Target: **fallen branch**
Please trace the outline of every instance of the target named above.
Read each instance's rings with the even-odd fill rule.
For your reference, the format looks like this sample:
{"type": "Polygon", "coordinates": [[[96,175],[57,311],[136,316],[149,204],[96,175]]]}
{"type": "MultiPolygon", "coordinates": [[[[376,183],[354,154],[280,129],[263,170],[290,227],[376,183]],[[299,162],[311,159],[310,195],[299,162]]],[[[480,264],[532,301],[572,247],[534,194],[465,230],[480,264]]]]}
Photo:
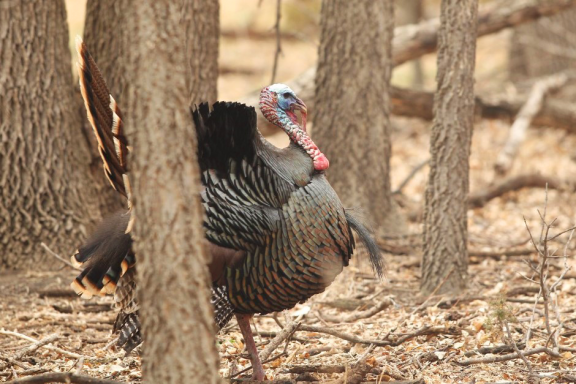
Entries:
{"type": "MultiPolygon", "coordinates": [[[[364,339],[348,334],[329,328],[301,324],[299,330],[304,331],[328,334],[354,343],[363,344],[373,344],[376,346],[397,346],[415,337],[426,335],[451,334],[454,333],[454,330],[439,326],[435,327],[429,326],[425,326],[412,332],[405,334],[394,340],[386,340],[364,339]]],[[[388,335],[388,338],[392,335],[388,335]]]]}
{"type": "MultiPolygon", "coordinates": [[[[65,356],[76,359],[84,358],[90,361],[101,360],[101,358],[93,357],[89,357],[67,351],[63,349],[49,345],[38,345],[41,347],[58,353],[65,356]]],[[[10,331],[0,330],[0,334],[4,335],[9,336],[17,337],[34,343],[38,343],[40,341],[26,335],[15,332],[10,331]]]]}
{"type": "MultiPolygon", "coordinates": [[[[484,355],[489,354],[497,354],[501,353],[510,352],[514,350],[513,346],[507,345],[497,345],[499,346],[488,347],[484,347],[474,350],[466,352],[464,356],[469,357],[474,356],[478,354],[484,355]]],[[[518,348],[522,349],[525,348],[525,343],[521,342],[522,343],[517,343],[518,348]]]]}
{"type": "MultiPolygon", "coordinates": [[[[515,352],[509,354],[496,356],[490,356],[479,358],[475,358],[458,361],[459,360],[454,360],[456,364],[462,366],[466,366],[476,364],[488,364],[496,362],[502,362],[517,359],[521,357],[515,352]]],[[[560,355],[546,347],[537,347],[537,348],[526,350],[521,353],[524,357],[529,356],[534,354],[545,353],[551,356],[555,357],[559,357],[560,355]]]]}
{"type": "Polygon", "coordinates": [[[4,370],[10,365],[21,359],[23,357],[35,351],[39,348],[56,340],[59,338],[59,334],[53,334],[46,337],[34,343],[15,354],[14,356],[5,358],[8,362],[0,365],[0,371],[4,370]]]}
{"type": "Polygon", "coordinates": [[[18,379],[6,383],[11,384],[34,384],[57,383],[89,384],[118,384],[122,382],[112,380],[102,379],[67,372],[65,373],[48,373],[36,376],[18,379]]]}
{"type": "Polygon", "coordinates": [[[371,308],[365,311],[359,311],[348,315],[342,316],[336,316],[322,313],[322,318],[330,322],[337,323],[351,323],[361,319],[367,318],[371,317],[385,309],[389,307],[393,304],[392,300],[390,298],[386,298],[371,308]]]}
{"type": "Polygon", "coordinates": [[[283,342],[290,339],[290,338],[296,331],[300,325],[300,322],[291,322],[284,327],[281,332],[278,333],[270,342],[266,347],[260,354],[261,360],[267,360],[274,350],[283,342]]]}
{"type": "MultiPolygon", "coordinates": [[[[553,15],[576,5],[576,1],[550,0],[546,1],[532,0],[519,0],[512,2],[500,2],[488,9],[483,9],[479,12],[478,21],[477,36],[479,37],[498,32],[505,29],[536,20],[542,17],[553,15]]],[[[394,65],[398,65],[437,50],[438,34],[440,24],[439,19],[430,19],[419,24],[399,27],[395,29],[393,44],[393,55],[394,65]]]]}
{"type": "Polygon", "coordinates": [[[372,368],[366,361],[373,347],[371,347],[362,357],[362,358],[353,365],[349,371],[346,371],[344,376],[334,382],[334,384],[360,384],[363,380],[366,375],[372,368]]]}
{"type": "Polygon", "coordinates": [[[530,255],[534,253],[534,250],[530,248],[525,248],[527,249],[509,250],[487,251],[469,250],[469,256],[484,258],[498,258],[506,256],[507,257],[520,257],[530,255]]]}
{"type": "Polygon", "coordinates": [[[494,168],[498,174],[503,175],[507,173],[511,168],[520,146],[525,141],[526,133],[536,115],[541,110],[546,95],[550,92],[562,86],[570,79],[566,73],[559,73],[547,77],[536,82],[533,86],[526,102],[519,112],[517,117],[510,129],[509,135],[505,144],[497,158],[494,168]]]}
{"type": "Polygon", "coordinates": [[[536,188],[545,188],[547,184],[549,189],[555,189],[559,190],[566,189],[565,183],[551,176],[545,176],[538,174],[527,174],[508,178],[501,181],[497,184],[490,187],[486,190],[475,192],[470,194],[468,202],[469,208],[481,208],[494,198],[499,197],[509,192],[529,187],[536,188]]]}
{"type": "Polygon", "coordinates": [[[77,298],[78,296],[73,290],[69,288],[65,289],[55,288],[57,289],[49,289],[39,290],[38,293],[40,298],[49,297],[64,297],[77,298]]]}

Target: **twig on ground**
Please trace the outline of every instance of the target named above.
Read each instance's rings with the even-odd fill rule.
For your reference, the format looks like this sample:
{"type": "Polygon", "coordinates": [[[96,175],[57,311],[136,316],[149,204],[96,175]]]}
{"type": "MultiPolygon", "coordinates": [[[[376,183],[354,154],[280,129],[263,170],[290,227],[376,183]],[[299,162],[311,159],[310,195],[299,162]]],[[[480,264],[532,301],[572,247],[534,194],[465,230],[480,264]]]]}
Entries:
{"type": "Polygon", "coordinates": [[[387,335],[386,340],[376,340],[364,339],[348,334],[329,328],[301,324],[299,328],[300,331],[304,331],[328,334],[354,343],[365,344],[373,344],[376,346],[397,346],[412,338],[424,335],[451,334],[455,331],[441,326],[435,327],[429,326],[425,326],[414,331],[403,335],[395,340],[387,340],[390,335],[387,335]]]}
{"type": "Polygon", "coordinates": [[[281,34],[280,30],[281,12],[281,0],[277,0],[276,21],[274,28],[276,32],[276,48],[273,65],[272,72],[271,84],[274,84],[276,76],[279,57],[282,51],[281,44],[281,34]]]}
{"type": "MultiPolygon", "coordinates": [[[[79,359],[83,357],[87,360],[92,361],[97,360],[101,360],[101,358],[85,356],[76,353],[70,352],[60,348],[49,345],[38,345],[41,347],[75,359],[79,359]]],[[[12,336],[16,337],[35,343],[39,343],[39,341],[33,338],[23,334],[17,333],[19,332],[8,331],[1,329],[0,334],[8,336],[12,336]]]]}
{"type": "Polygon", "coordinates": [[[507,320],[503,320],[503,324],[506,330],[507,340],[509,344],[514,350],[518,357],[520,357],[523,361],[531,376],[535,375],[534,374],[531,364],[526,357],[522,353],[515,342],[513,338],[510,330],[510,326],[507,320]]]}
{"type": "Polygon", "coordinates": [[[521,145],[525,139],[527,130],[536,114],[541,110],[545,96],[553,90],[562,86],[567,82],[569,77],[566,73],[558,73],[549,76],[538,81],[534,84],[530,92],[528,99],[518,114],[516,119],[510,129],[508,138],[498,157],[494,166],[495,171],[500,175],[506,174],[512,166],[515,158],[521,145]]]}
{"type": "MultiPolygon", "coordinates": [[[[31,369],[26,369],[22,371],[19,371],[18,374],[20,376],[27,376],[37,374],[44,373],[48,371],[46,368],[33,368],[31,369]]],[[[9,372],[5,371],[7,372],[0,372],[0,377],[3,376],[9,376],[7,377],[13,376],[13,372],[9,372]]]]}
{"type": "Polygon", "coordinates": [[[355,364],[354,363],[349,371],[345,371],[345,375],[339,379],[334,382],[334,384],[360,384],[363,380],[366,375],[371,369],[372,367],[366,362],[368,357],[374,348],[374,345],[371,345],[355,364]]]}
{"type": "Polygon", "coordinates": [[[265,361],[279,345],[285,340],[289,340],[292,335],[296,332],[301,323],[299,322],[291,322],[284,327],[281,332],[278,333],[275,338],[271,340],[264,350],[260,354],[260,358],[265,361]]]}
{"type": "Polygon", "coordinates": [[[83,375],[77,375],[73,373],[67,372],[65,373],[48,373],[36,376],[18,379],[6,383],[11,384],[35,384],[58,383],[85,384],[120,384],[121,382],[112,380],[102,379],[92,377],[83,375]]]}
{"type": "Polygon", "coordinates": [[[511,250],[491,251],[487,251],[469,250],[469,256],[485,258],[498,258],[506,256],[507,257],[517,257],[526,256],[534,253],[534,250],[530,248],[525,249],[511,250]]]}
{"type": "MultiPolygon", "coordinates": [[[[465,366],[476,364],[488,364],[490,363],[507,361],[519,358],[517,352],[508,354],[496,356],[490,356],[479,358],[475,358],[463,360],[454,360],[458,365],[465,366]]],[[[546,347],[538,347],[532,349],[526,350],[520,353],[524,356],[528,356],[541,353],[546,353],[554,357],[559,357],[559,354],[546,347]]]]}
{"type": "Polygon", "coordinates": [[[17,353],[13,357],[7,357],[8,363],[0,364],[0,371],[6,369],[8,365],[12,364],[16,361],[29,354],[35,351],[39,348],[56,340],[59,338],[59,334],[52,334],[40,340],[35,342],[17,353]]]}
{"type": "Polygon", "coordinates": [[[51,250],[46,244],[42,242],[40,245],[51,255],[63,263],[72,268],[77,270],[81,270],[82,269],[74,265],[70,262],[51,250]]]}
{"type": "Polygon", "coordinates": [[[49,289],[39,290],[38,293],[40,298],[49,297],[66,297],[75,298],[79,296],[71,289],[70,288],[66,289],[54,288],[56,289],[49,289]]]}
{"type": "MultiPolygon", "coordinates": [[[[513,347],[509,345],[503,344],[505,345],[499,345],[491,347],[483,347],[475,350],[469,351],[464,354],[467,358],[479,354],[483,355],[490,354],[497,354],[507,352],[513,352],[513,347]]],[[[517,344],[518,349],[524,349],[526,345],[524,342],[517,344]]]]}
{"type": "Polygon", "coordinates": [[[337,323],[351,323],[361,319],[368,318],[373,316],[394,304],[390,298],[386,298],[371,308],[365,311],[361,311],[353,313],[348,315],[338,316],[331,315],[323,313],[321,314],[322,318],[330,322],[337,323]]]}
{"type": "MultiPolygon", "coordinates": [[[[287,354],[286,350],[284,350],[284,351],[266,360],[264,360],[263,359],[262,364],[265,364],[275,360],[283,356],[286,356],[287,354]]],[[[237,372],[232,376],[229,378],[231,379],[252,369],[252,365],[250,365],[250,366],[242,370],[237,372]]]]}

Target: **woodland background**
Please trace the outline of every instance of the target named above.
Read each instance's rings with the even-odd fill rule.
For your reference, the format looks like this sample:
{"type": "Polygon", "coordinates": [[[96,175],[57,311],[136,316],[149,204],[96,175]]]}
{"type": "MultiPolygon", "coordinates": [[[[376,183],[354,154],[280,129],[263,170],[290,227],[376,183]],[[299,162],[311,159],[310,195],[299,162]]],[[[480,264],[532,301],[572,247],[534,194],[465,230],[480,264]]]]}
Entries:
{"type": "MultiPolygon", "coordinates": [[[[273,359],[265,365],[268,378],[283,382],[370,382],[451,383],[576,382],[576,306],[572,232],[576,219],[576,101],[574,74],[576,67],[576,1],[480,1],[479,26],[474,73],[475,113],[470,155],[469,198],[467,213],[467,287],[444,293],[440,289],[453,274],[450,268],[427,292],[422,287],[422,268],[425,191],[430,178],[429,169],[433,95],[436,90],[437,53],[427,34],[440,14],[440,1],[394,1],[396,36],[403,47],[394,45],[394,60],[404,61],[392,70],[390,141],[390,205],[373,197],[365,215],[377,231],[379,243],[387,255],[386,281],[375,280],[362,250],[326,292],[282,315],[256,317],[257,340],[263,347],[278,342],[283,344],[268,353],[273,359]],[[522,114],[528,130],[510,138],[510,127],[527,101],[532,100],[522,114]],[[491,22],[509,9],[513,15],[501,23],[491,22]],[[373,217],[375,210],[384,215],[386,224],[373,217]],[[512,148],[512,156],[502,157],[503,148],[512,148]],[[518,24],[519,19],[527,22],[513,29],[501,26],[518,24]],[[555,16],[540,19],[547,11],[555,16]]],[[[51,250],[67,258],[94,224],[77,212],[112,212],[121,206],[102,177],[97,156],[90,179],[83,179],[70,168],[57,171],[58,176],[89,187],[90,193],[73,199],[79,203],[50,226],[28,226],[23,218],[18,232],[3,220],[0,266],[0,381],[16,380],[43,374],[71,372],[68,378],[81,381],[85,374],[105,381],[141,382],[141,356],[127,356],[107,348],[114,317],[110,297],[83,301],[74,297],[67,284],[78,273],[56,259],[51,250]],[[64,242],[53,234],[67,232],[64,242]]],[[[254,92],[274,81],[288,83],[306,103],[314,107],[314,79],[308,70],[318,62],[321,2],[317,0],[247,1],[220,0],[220,24],[218,58],[217,99],[255,103],[254,92]],[[281,3],[279,33],[274,29],[278,15],[277,5],[281,3]]],[[[222,377],[242,377],[242,370],[249,367],[238,328],[233,323],[218,335],[219,373],[222,377]]],[[[26,172],[39,172],[46,164],[24,162],[19,163],[22,179],[14,175],[14,169],[3,168],[0,181],[3,192],[2,217],[20,201],[24,218],[34,199],[13,199],[7,187],[26,183],[26,172]]],[[[57,39],[69,39],[72,66],[75,62],[74,37],[83,33],[87,6],[84,0],[66,0],[69,35],[59,34],[57,39]]],[[[101,17],[103,35],[83,38],[103,44],[123,26],[101,17]]],[[[285,134],[261,124],[260,129],[278,147],[288,144],[285,134]]],[[[3,109],[3,152],[0,163],[5,168],[9,153],[7,115],[3,109]]],[[[130,73],[112,78],[105,78],[129,90],[130,73]]],[[[136,48],[123,40],[115,50],[118,58],[136,48]]],[[[56,92],[53,97],[69,97],[70,106],[80,106],[78,92],[61,96],[56,92]]],[[[31,58],[41,67],[60,57],[31,58]]],[[[0,15],[17,1],[0,0],[0,15]]],[[[348,176],[343,172],[329,176],[333,184],[348,176]]],[[[169,371],[177,368],[157,363],[152,369],[169,371]]],[[[38,139],[53,142],[55,135],[40,135],[38,139]]],[[[353,191],[363,191],[361,174],[353,191]]],[[[336,93],[324,97],[346,103],[336,93]]],[[[11,72],[0,72],[0,86],[11,72]]],[[[75,132],[69,143],[85,139],[75,132]]],[[[450,254],[439,262],[450,264],[450,254]]],[[[81,123],[62,120],[61,125],[81,123]]],[[[3,21],[0,17],[0,43],[3,21]]]]}

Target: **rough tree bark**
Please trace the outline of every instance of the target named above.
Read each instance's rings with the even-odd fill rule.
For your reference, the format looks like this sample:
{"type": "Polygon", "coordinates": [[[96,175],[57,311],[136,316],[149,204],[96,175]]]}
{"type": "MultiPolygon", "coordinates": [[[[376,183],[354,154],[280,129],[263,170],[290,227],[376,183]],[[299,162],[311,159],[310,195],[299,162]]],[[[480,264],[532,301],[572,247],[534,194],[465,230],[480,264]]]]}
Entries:
{"type": "Polygon", "coordinates": [[[52,250],[65,255],[73,251],[84,238],[100,215],[98,207],[102,199],[96,192],[88,166],[89,160],[87,144],[79,128],[82,124],[80,115],[81,99],[75,96],[75,86],[73,82],[65,5],[63,0],[53,1],[4,1],[0,7],[0,235],[0,268],[46,268],[54,265],[55,259],[46,255],[39,244],[44,241],[52,250]]]}
{"type": "Polygon", "coordinates": [[[403,226],[392,197],[390,188],[389,159],[391,154],[389,112],[389,86],[392,64],[393,4],[392,0],[370,0],[354,1],[323,1],[321,13],[321,41],[316,82],[316,90],[313,138],[331,162],[327,173],[331,183],[346,207],[360,207],[371,224],[381,232],[389,233],[401,231],[403,226]]]}
{"type": "MultiPolygon", "coordinates": [[[[191,71],[186,52],[185,34],[199,18],[204,18],[212,28],[204,33],[213,33],[218,30],[218,2],[194,0],[169,1],[147,0],[132,8],[122,27],[130,48],[122,53],[134,70],[127,73],[123,99],[129,115],[125,116],[126,130],[134,147],[131,158],[136,221],[134,226],[135,248],[138,259],[139,296],[144,339],[143,376],[146,383],[218,383],[218,359],[213,336],[215,332],[212,307],[209,301],[208,257],[202,227],[202,209],[199,198],[199,171],[195,152],[196,140],[188,107],[191,94],[186,85],[207,80],[190,78],[206,71],[217,71],[217,59],[214,55],[200,63],[192,62],[207,68],[191,71]],[[202,13],[187,14],[192,9],[202,13]],[[199,3],[207,5],[200,9],[199,3]]],[[[202,85],[208,94],[195,94],[194,100],[214,97],[216,93],[216,75],[211,73],[209,84],[202,85]]],[[[209,39],[197,29],[189,38],[197,41],[189,46],[206,48],[203,44],[211,44],[216,40],[213,36],[209,39]]]]}
{"type": "Polygon", "coordinates": [[[423,256],[421,290],[424,294],[450,292],[455,292],[466,287],[468,259],[467,244],[467,210],[469,186],[469,160],[474,111],[474,75],[478,0],[443,0],[441,7],[441,24],[439,36],[438,70],[437,77],[438,85],[434,103],[435,115],[431,132],[431,146],[430,174],[426,192],[424,222],[424,249],[423,256]]]}

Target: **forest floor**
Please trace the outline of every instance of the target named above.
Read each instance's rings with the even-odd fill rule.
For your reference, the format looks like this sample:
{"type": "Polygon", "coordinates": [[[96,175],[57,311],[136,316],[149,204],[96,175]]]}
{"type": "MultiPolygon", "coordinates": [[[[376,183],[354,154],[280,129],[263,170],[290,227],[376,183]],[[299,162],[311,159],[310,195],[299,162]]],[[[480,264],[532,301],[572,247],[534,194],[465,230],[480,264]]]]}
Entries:
{"type": "MultiPolygon", "coordinates": [[[[402,381],[428,383],[528,383],[529,367],[545,383],[576,381],[576,271],[565,269],[575,267],[573,258],[551,258],[547,275],[549,288],[559,280],[547,321],[542,297],[535,305],[540,287],[532,267],[540,261],[530,243],[523,216],[538,242],[541,224],[538,211],[543,212],[546,194],[543,188],[527,188],[505,194],[469,212],[469,239],[470,259],[468,289],[453,297],[419,295],[421,225],[418,220],[427,176],[426,166],[408,183],[399,199],[408,222],[406,229],[412,236],[382,239],[387,265],[386,279],[380,282],[373,277],[368,262],[361,252],[325,293],[274,318],[267,316],[256,317],[257,341],[262,349],[281,328],[295,321],[301,323],[286,345],[284,341],[270,356],[280,356],[264,365],[268,379],[328,382],[338,379],[353,381],[354,374],[362,371],[362,382],[402,381]],[[517,356],[503,326],[504,321],[510,324],[510,335],[520,349],[535,352],[524,361],[517,356]],[[560,347],[558,354],[551,353],[555,339],[560,347]],[[553,336],[545,330],[548,322],[553,336]],[[526,346],[526,334],[532,334],[526,346]]],[[[115,316],[110,297],[84,301],[74,296],[67,286],[77,272],[64,267],[52,272],[0,273],[0,382],[47,372],[81,371],[84,375],[137,383],[141,379],[140,357],[107,349],[115,316]],[[51,343],[31,351],[24,351],[33,342],[22,335],[39,341],[53,335],[51,343]]],[[[512,170],[511,175],[536,173],[567,181],[576,172],[572,149],[576,147],[576,139],[561,130],[531,129],[512,170]]],[[[476,123],[471,156],[471,193],[485,190],[501,180],[492,170],[493,162],[506,137],[508,125],[502,122],[481,121],[476,123]]],[[[428,124],[415,120],[395,119],[393,137],[393,185],[397,187],[409,173],[428,156],[428,124]]],[[[234,320],[217,338],[221,361],[220,373],[225,378],[250,366],[249,361],[242,355],[243,341],[234,320]]],[[[576,196],[570,189],[549,190],[547,195],[546,220],[557,219],[550,231],[551,235],[573,226],[576,220],[576,196]]],[[[548,243],[562,257],[567,234],[548,243]]],[[[573,243],[567,247],[566,254],[572,256],[576,248],[573,243]]]]}

